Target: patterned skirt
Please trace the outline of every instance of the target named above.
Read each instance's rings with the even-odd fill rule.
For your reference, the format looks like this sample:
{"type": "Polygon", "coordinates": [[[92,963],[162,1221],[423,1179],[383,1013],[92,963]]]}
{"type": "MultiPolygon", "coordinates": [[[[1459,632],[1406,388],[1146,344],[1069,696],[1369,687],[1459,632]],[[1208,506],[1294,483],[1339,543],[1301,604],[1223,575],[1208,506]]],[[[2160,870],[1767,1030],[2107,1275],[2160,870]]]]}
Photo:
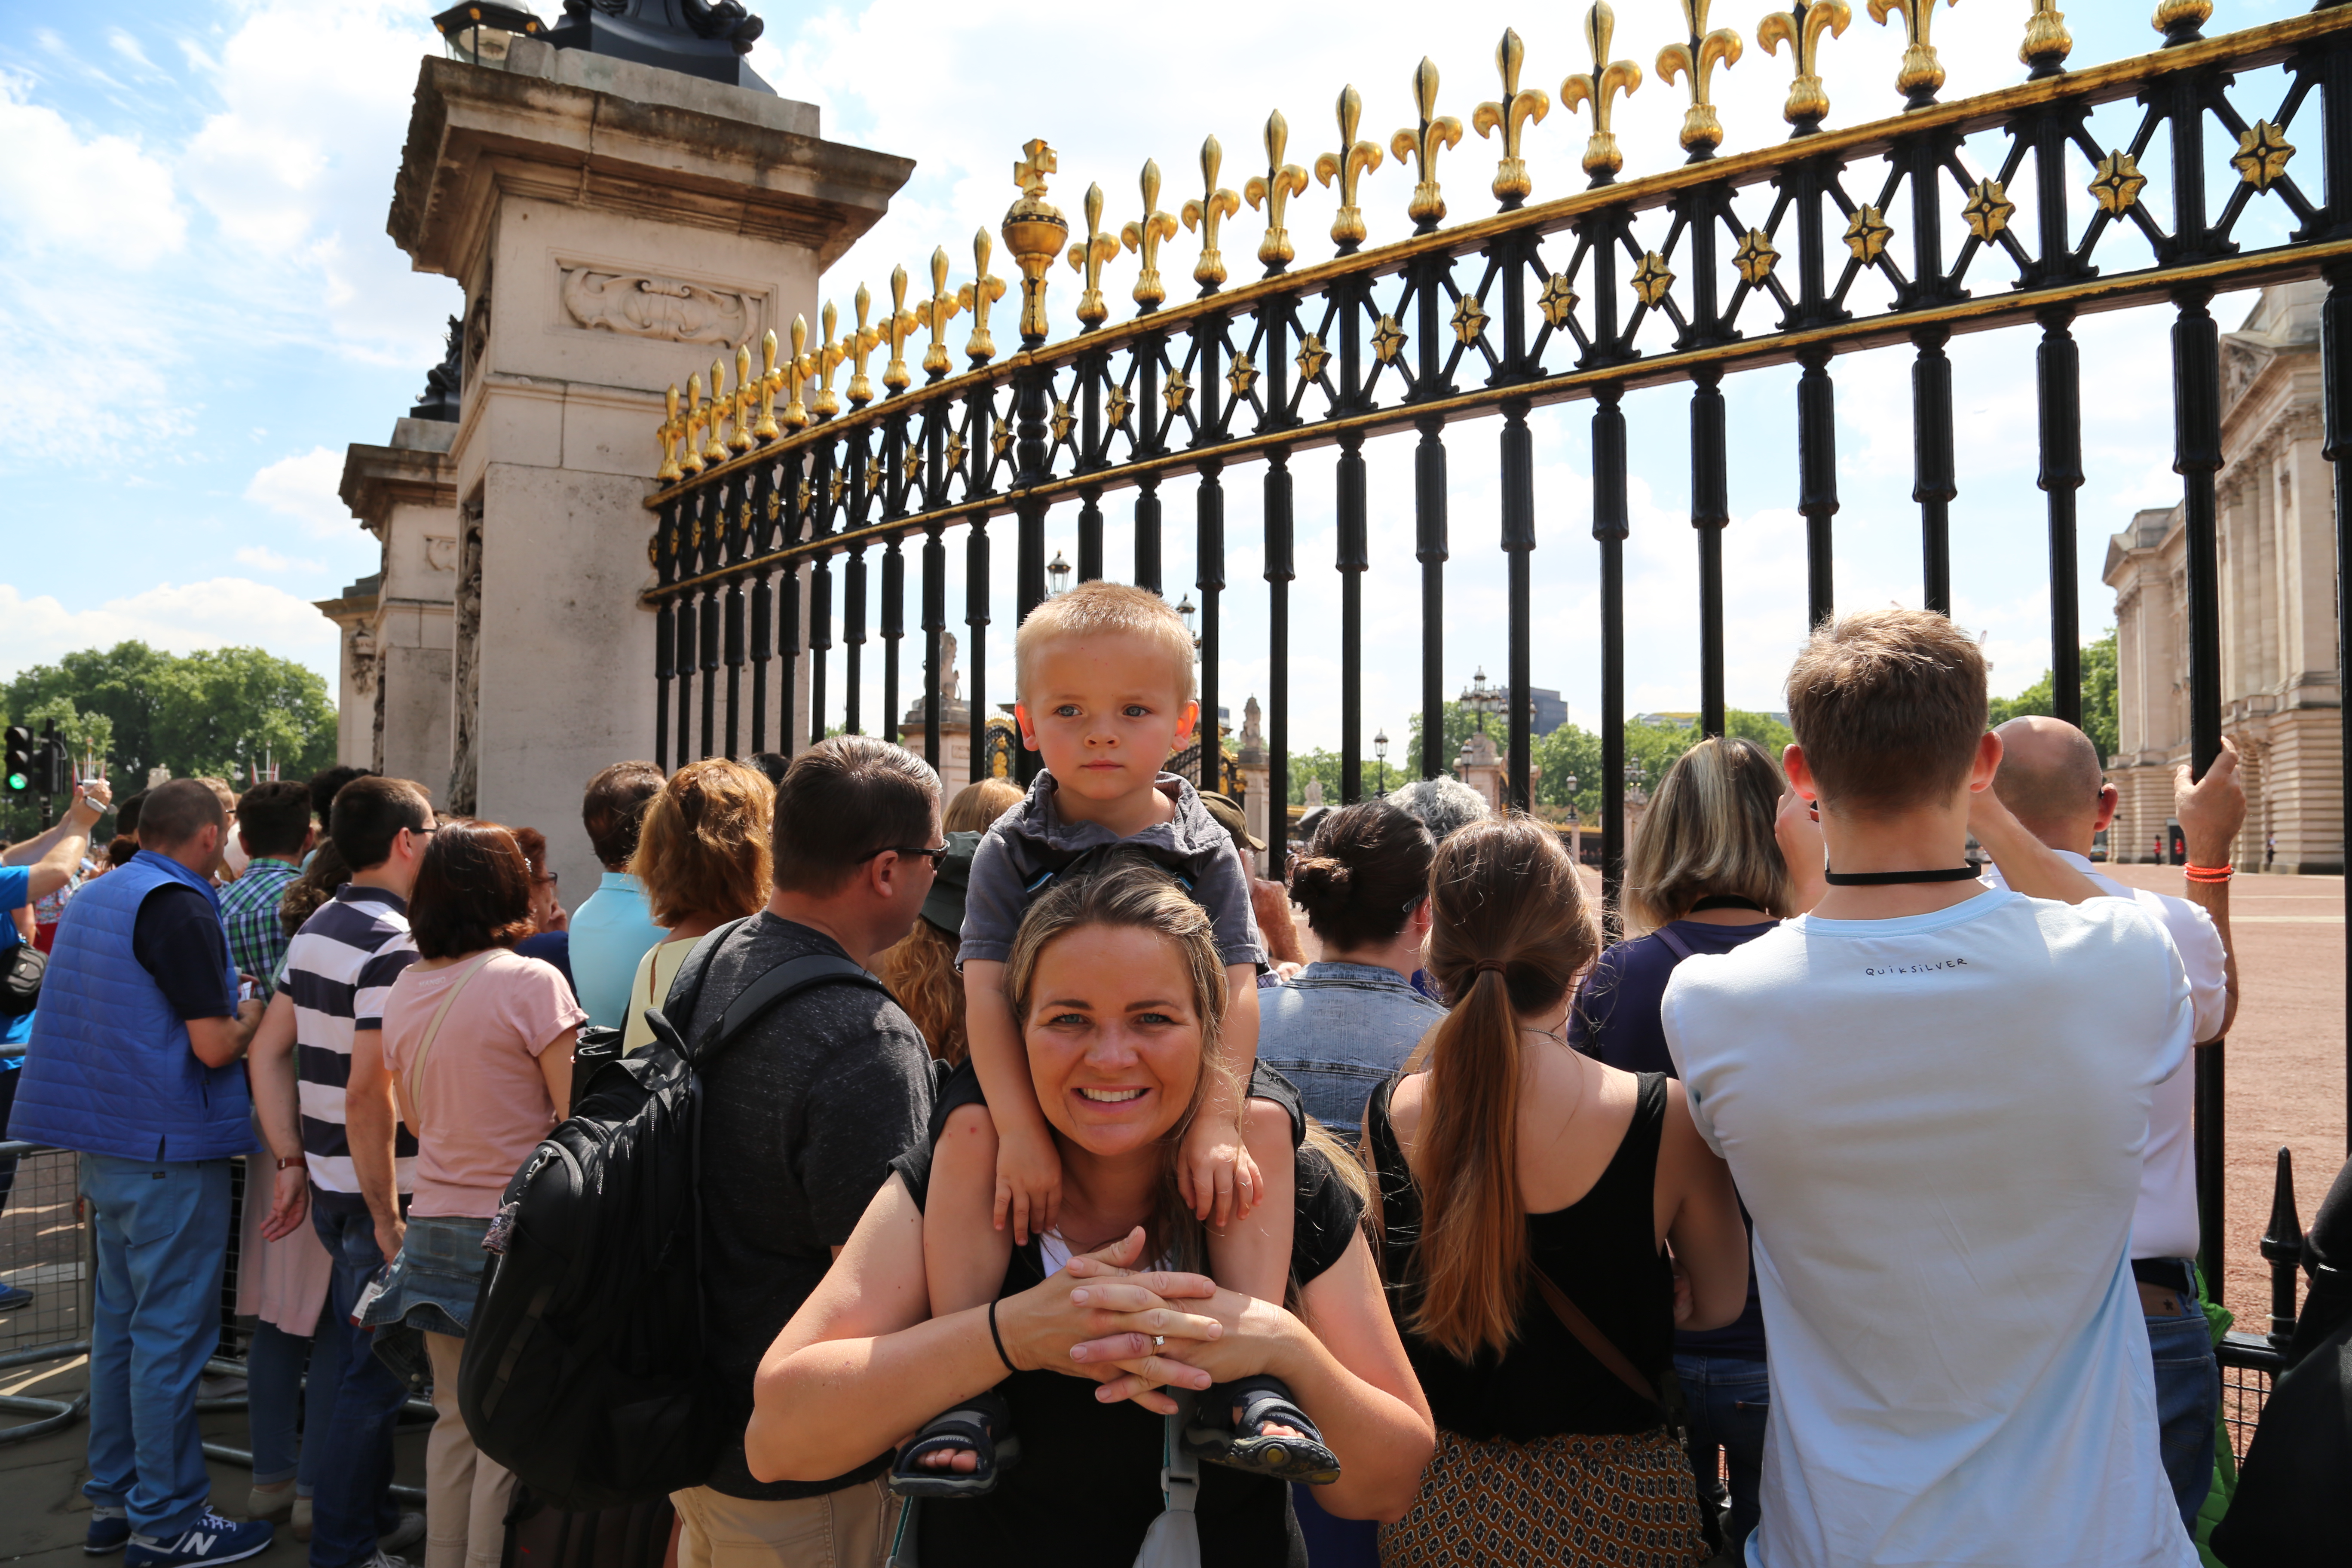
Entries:
{"type": "Polygon", "coordinates": [[[1379,1527],[1381,1568],[1486,1568],[1495,1564],[1560,1565],[1564,1568],[1695,1568],[1707,1560],[1695,1482],[1685,1456],[1663,1429],[1640,1435],[1558,1436],[1527,1443],[1467,1440],[1441,1428],[1415,1502],[1403,1520],[1379,1527]]]}

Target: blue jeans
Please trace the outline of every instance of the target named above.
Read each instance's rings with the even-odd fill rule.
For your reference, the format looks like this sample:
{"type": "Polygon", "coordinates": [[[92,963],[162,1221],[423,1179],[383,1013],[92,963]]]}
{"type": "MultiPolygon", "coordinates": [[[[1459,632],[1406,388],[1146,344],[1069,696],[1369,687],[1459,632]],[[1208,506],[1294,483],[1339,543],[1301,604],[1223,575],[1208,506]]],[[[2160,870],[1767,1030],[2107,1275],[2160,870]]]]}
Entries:
{"type": "Polygon", "coordinates": [[[1692,1464],[1704,1490],[1716,1475],[1715,1451],[1720,1446],[1727,1458],[1730,1506],[1724,1552],[1735,1563],[1741,1562],[1745,1542],[1759,1522],[1760,1470],[1769,1405],[1766,1363],[1742,1358],[1676,1354],[1675,1371],[1686,1399],[1692,1464]]]}
{"type": "Polygon", "coordinates": [[[90,1339],[89,1460],[92,1478],[82,1489],[95,1506],[125,1508],[133,1531],[153,1537],[173,1537],[197,1522],[211,1492],[195,1410],[196,1385],[220,1333],[220,1298],[230,1212],[228,1160],[160,1163],[84,1152],[79,1190],[89,1205],[97,1247],[95,1314],[90,1339]]]}
{"type": "Polygon", "coordinates": [[[257,1323],[248,1356],[248,1422],[255,1485],[275,1486],[293,1478],[301,1496],[315,1491],[319,1436],[332,1423],[336,1389],[321,1370],[303,1386],[304,1371],[313,1363],[331,1304],[322,1306],[319,1335],[299,1337],[266,1321],[257,1323]],[[301,1422],[314,1436],[306,1449],[298,1437],[298,1405],[302,1412],[301,1422]]]}
{"type": "Polygon", "coordinates": [[[307,1447],[314,1460],[313,1531],[309,1557],[312,1568],[341,1568],[365,1562],[376,1552],[378,1538],[396,1529],[399,1510],[390,1497],[394,1426],[406,1396],[406,1386],[372,1353],[372,1335],[351,1322],[359,1296],[383,1265],[368,1207],[360,1195],[326,1192],[312,1186],[313,1223],[333,1262],[329,1307],[313,1352],[311,1376],[331,1385],[334,1396],[321,1421],[316,1405],[307,1447]]]}
{"type": "Polygon", "coordinates": [[[2186,1527],[2191,1529],[2210,1489],[2215,1457],[2215,1430],[2221,1398],[2220,1373],[2207,1320],[2195,1295],[2179,1298],[2186,1310],[2180,1316],[2145,1315],[2152,1352],[2162,1461],[2186,1527]]]}

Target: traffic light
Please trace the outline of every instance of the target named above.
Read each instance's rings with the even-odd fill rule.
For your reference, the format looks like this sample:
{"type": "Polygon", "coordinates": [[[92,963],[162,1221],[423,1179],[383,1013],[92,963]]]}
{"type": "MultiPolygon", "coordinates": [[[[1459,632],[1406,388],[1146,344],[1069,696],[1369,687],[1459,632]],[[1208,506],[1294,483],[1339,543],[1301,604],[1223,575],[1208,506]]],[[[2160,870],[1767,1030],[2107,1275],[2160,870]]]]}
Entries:
{"type": "Polygon", "coordinates": [[[11,724],[5,731],[5,786],[8,796],[20,796],[29,793],[34,783],[33,736],[28,727],[11,724]]]}
{"type": "Polygon", "coordinates": [[[40,749],[36,758],[35,781],[40,794],[58,799],[70,798],[75,781],[68,744],[61,735],[50,734],[43,737],[40,749]]]}

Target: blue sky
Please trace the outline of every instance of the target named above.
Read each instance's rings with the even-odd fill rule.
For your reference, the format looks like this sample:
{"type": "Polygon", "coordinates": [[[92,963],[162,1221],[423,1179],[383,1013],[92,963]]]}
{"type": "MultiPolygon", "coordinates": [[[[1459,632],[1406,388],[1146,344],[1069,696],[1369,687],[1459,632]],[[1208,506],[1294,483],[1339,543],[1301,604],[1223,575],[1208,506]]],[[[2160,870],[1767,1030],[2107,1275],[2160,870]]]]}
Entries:
{"type": "MultiPolygon", "coordinates": [[[[174,648],[253,641],[329,671],[334,637],[310,604],[374,567],[374,546],[334,498],[347,442],[381,442],[419,393],[459,295],[448,280],[415,275],[383,230],[420,56],[438,51],[425,5],[324,0],[60,7],[0,0],[0,465],[8,547],[0,572],[0,673],[132,635],[174,648]]],[[[971,230],[1002,216],[1019,143],[1042,133],[1061,152],[1054,198],[1074,216],[1088,180],[1105,185],[1112,225],[1132,216],[1135,171],[1148,154],[1168,170],[1170,209],[1191,189],[1201,136],[1220,135],[1232,186],[1248,173],[1266,109],[1284,108],[1301,164],[1332,140],[1328,103],[1342,80],[1362,89],[1371,140],[1411,117],[1406,79],[1423,48],[1445,73],[1440,107],[1463,118],[1494,91],[1493,41],[1508,24],[1527,37],[1530,86],[1585,67],[1573,11],[1462,2],[1442,12],[1374,2],[1346,13],[1281,1],[1192,6],[1175,29],[1164,11],[980,0],[876,0],[865,7],[772,8],[755,64],[782,92],[822,106],[824,134],[919,160],[891,213],[827,278],[838,300],[945,245],[966,277],[971,230]]],[[[2029,684],[2047,663],[2042,496],[2036,489],[2031,331],[1954,342],[1961,493],[1953,511],[1956,616],[1988,637],[1997,691],[2029,684]]],[[[1801,522],[1794,511],[1792,369],[1731,380],[1730,700],[1767,709],[1803,620],[1801,522]]],[[[2168,313],[2127,312],[2083,322],[2089,481],[2082,494],[2083,626],[2094,635],[2112,619],[2112,594],[2096,580],[2105,538],[2137,507],[2172,502],[2168,313]]],[[[1628,397],[1633,479],[1629,701],[1634,710],[1696,706],[1696,560],[1686,513],[1685,390],[1671,387],[1628,397]]],[[[1839,360],[1839,602],[1918,601],[1906,349],[1839,360]]],[[[1537,684],[1561,688],[1584,723],[1597,704],[1595,606],[1586,471],[1588,403],[1538,415],[1537,684]]],[[[1368,723],[1400,738],[1419,689],[1408,440],[1372,445],[1374,571],[1368,576],[1368,723]]],[[[1502,566],[1494,547],[1493,421],[1454,426],[1449,683],[1502,666],[1502,566]]],[[[1303,745],[1338,743],[1328,456],[1297,460],[1302,579],[1294,588],[1294,733],[1303,745]]],[[[1675,22],[1664,0],[1620,4],[1616,48],[1653,77],[1616,114],[1631,175],[1674,163],[1682,98],[1649,65],[1675,22]]],[[[1255,469],[1229,474],[1228,700],[1264,689],[1255,469]]],[[[2014,81],[2026,0],[1973,0],[1934,19],[1953,96],[2014,81]]],[[[1749,45],[1716,87],[1733,150],[1780,139],[1789,64],[1753,45],[1759,0],[1715,9],[1749,45]]],[[[1836,123],[1890,112],[1901,29],[1873,25],[1857,0],[1854,25],[1823,54],[1836,123]]],[[[2068,9],[2078,66],[2151,47],[2147,0],[2095,0],[2068,9]]],[[[1538,198],[1570,188],[1588,122],[1559,110],[1528,133],[1538,198]]],[[[1440,163],[1458,214],[1481,210],[1494,145],[1471,136],[1440,163]]],[[[1364,183],[1376,240],[1403,233],[1404,178],[1391,163],[1364,183]]],[[[1170,583],[1191,580],[1189,489],[1168,487],[1170,583]]],[[[2287,0],[2220,0],[2211,31],[2303,10],[2287,0]]],[[[1332,197],[1318,187],[1292,205],[1294,235],[1320,236],[1332,197]]],[[[1123,502],[1113,502],[1110,570],[1127,567],[1123,502]]],[[[2128,137],[2128,105],[2093,122],[2103,143],[2128,137]]],[[[1259,225],[1245,208],[1226,242],[1244,257],[1259,225]]],[[[1165,253],[1180,278],[1198,241],[1183,235],[1165,253]]],[[[1053,545],[1074,550],[1075,522],[1055,514],[1053,545]]],[[[2215,313],[2233,328],[2252,300],[2223,299],[2215,313]]],[[[1106,283],[1122,300],[1134,263],[1123,259],[1106,283]]],[[[2245,237],[2279,232],[2258,210],[2245,237]]]]}

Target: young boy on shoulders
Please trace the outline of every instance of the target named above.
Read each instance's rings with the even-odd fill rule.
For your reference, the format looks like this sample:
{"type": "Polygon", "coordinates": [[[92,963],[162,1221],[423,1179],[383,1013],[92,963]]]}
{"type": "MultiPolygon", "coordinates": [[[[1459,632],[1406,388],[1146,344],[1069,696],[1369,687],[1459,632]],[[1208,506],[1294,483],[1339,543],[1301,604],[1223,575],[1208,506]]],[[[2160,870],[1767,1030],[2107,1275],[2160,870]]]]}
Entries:
{"type": "MultiPolygon", "coordinates": [[[[1188,781],[1161,767],[1193,734],[1198,718],[1191,635],[1165,600],[1146,590],[1097,580],[1035,608],[1016,634],[1016,714],[1024,742],[1044,763],[1024,803],[1002,815],[979,844],[970,872],[959,955],[966,997],[970,1066],[984,1104],[948,1088],[933,1166],[931,1213],[961,1218],[926,1226],[926,1273],[934,1316],[984,1304],[1000,1291],[1013,1249],[1037,1237],[1047,1260],[1087,1251],[1107,1238],[1060,1233],[1061,1170],[1050,1128],[1034,1093],[1019,1024],[1002,988],[1005,963],[1027,904],[1062,874],[1082,875],[1110,853],[1143,855],[1171,870],[1212,918],[1231,997],[1219,1044],[1232,1070],[1213,1084],[1176,1158],[1181,1191],[1209,1229],[1208,1270],[1221,1285],[1274,1302],[1285,1297],[1292,1237],[1294,1121],[1286,1103],[1213,1086],[1252,1084],[1258,1033],[1257,969],[1264,957],[1247,879],[1227,835],[1188,781]]],[[[1297,1479],[1332,1479],[1338,1465],[1276,1379],[1256,1378],[1230,1390],[1239,1422],[1223,1431],[1211,1398],[1187,1442],[1212,1461],[1297,1479]]],[[[1015,1454],[1001,1404],[989,1395],[932,1422],[902,1452],[891,1484],[904,1495],[955,1497],[982,1493],[1015,1454]]]]}
{"type": "Polygon", "coordinates": [[[1843,617],[1817,628],[1789,676],[1789,783],[1818,808],[1827,891],[1810,911],[1726,955],[1696,955],[1675,970],[1661,1016],[1699,1131],[1727,1161],[1750,1214],[1774,1405],[1763,1466],[1760,1528],[1746,1548],[1756,1568],[1909,1563],[2189,1568],[2197,1562],[2160,1462],[2146,1330],[2127,1256],[2155,1089],[2186,1058],[2193,1035],[2189,987],[2171,941],[2130,901],[2104,898],[2000,810],[1979,807],[1979,836],[2011,878],[2050,900],[1986,888],[1964,858],[1972,809],[2000,765],[2001,740],[1987,731],[1986,666],[1975,641],[1939,615],[1895,609],[1843,617]]]}

